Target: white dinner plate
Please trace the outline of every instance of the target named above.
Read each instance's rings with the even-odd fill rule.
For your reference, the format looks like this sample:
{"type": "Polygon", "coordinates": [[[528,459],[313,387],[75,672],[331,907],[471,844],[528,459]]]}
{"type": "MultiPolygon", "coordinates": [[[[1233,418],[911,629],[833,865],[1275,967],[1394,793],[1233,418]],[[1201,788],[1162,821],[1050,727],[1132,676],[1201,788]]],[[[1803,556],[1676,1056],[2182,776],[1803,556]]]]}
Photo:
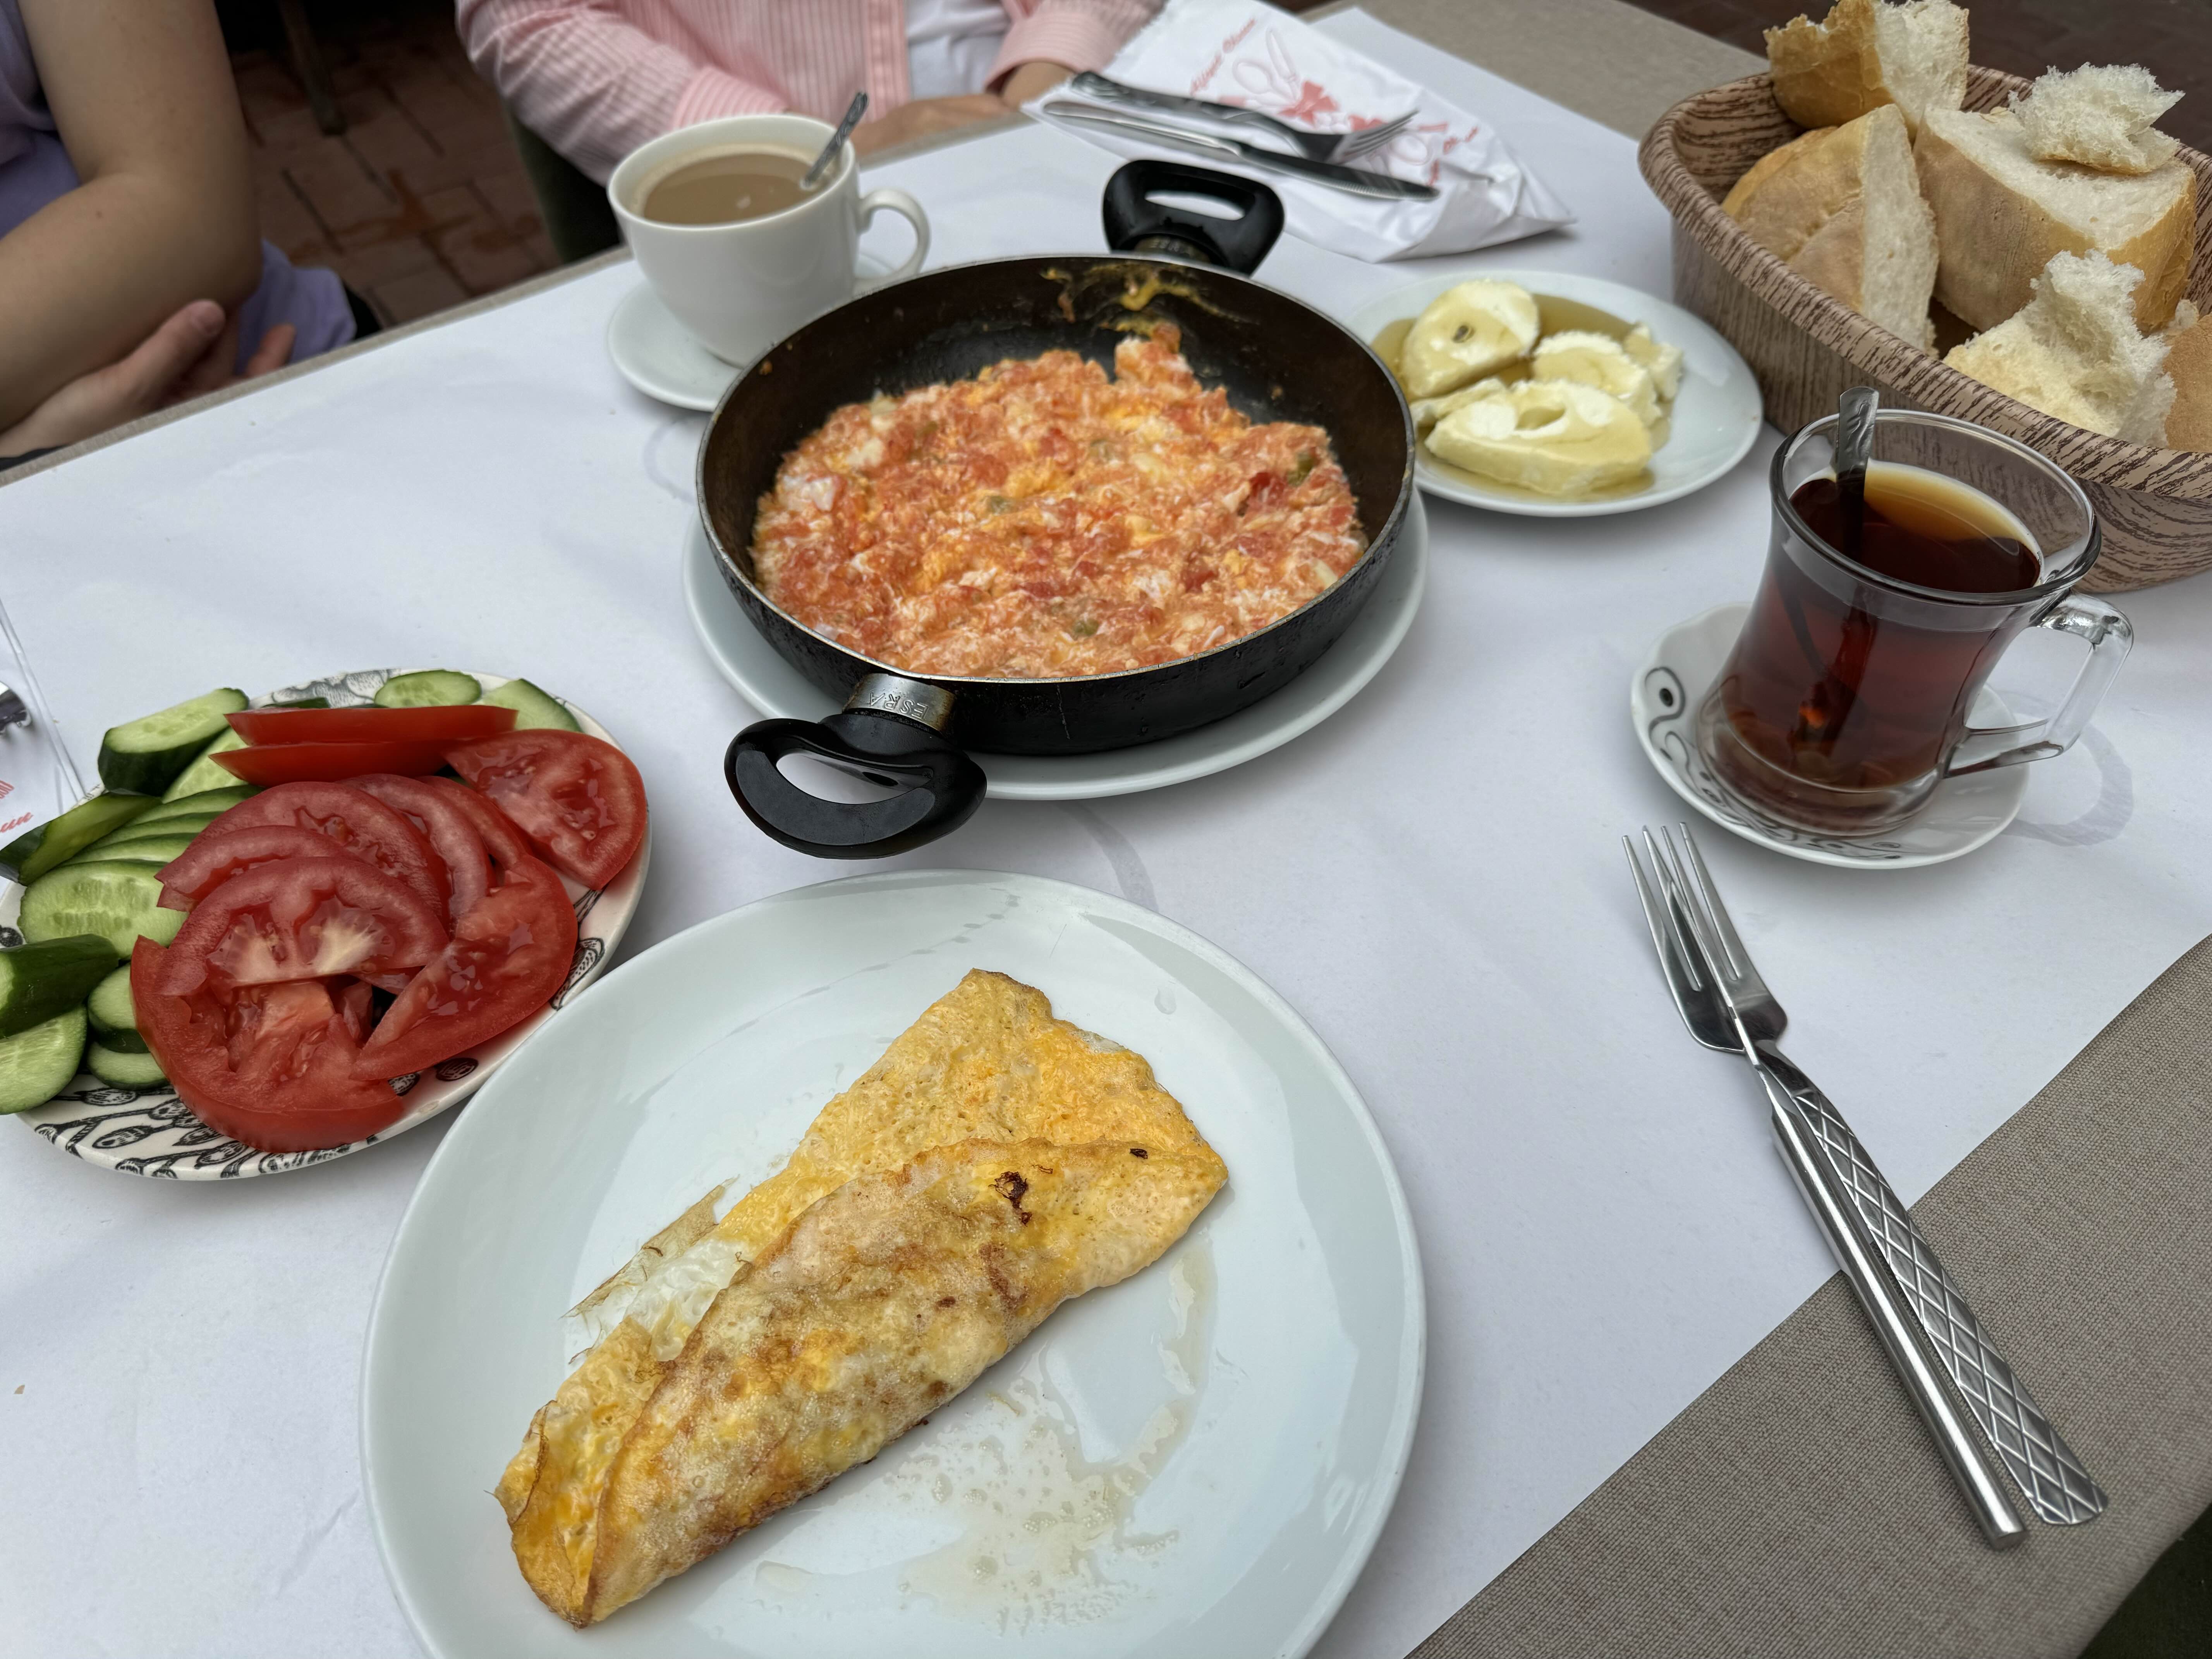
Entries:
{"type": "MultiPolygon", "coordinates": [[[[1674,791],[1704,816],[1745,839],[1793,858],[1844,868],[1904,870],[1947,861],[1978,849],[2001,834],[2020,812],[2028,782],[2026,766],[2004,767],[1948,779],[1938,785],[1922,810],[1904,824],[1876,836],[1844,837],[1805,830],[1771,818],[1723,787],[1696,745],[1694,718],[1742,629],[1750,605],[1733,601],[1678,624],[1664,632],[1631,681],[1629,713],[1647,757],[1674,791]]],[[[2001,696],[1985,685],[1977,694],[1969,718],[1977,727],[2009,726],[2017,717],[2001,696]]]]}
{"type": "MultiPolygon", "coordinates": [[[[404,1133],[465,1100],[476,1091],[552,1013],[598,975],[619,943],[635,910],[650,864],[650,829],[630,863],[603,890],[592,890],[564,874],[560,878],[578,917],[579,941],[569,976],[548,1006],[496,1037],[442,1061],[429,1073],[394,1079],[394,1086],[410,1103],[405,1115],[376,1134],[335,1147],[291,1152],[262,1152],[204,1125],[167,1085],[137,1090],[112,1086],[87,1073],[47,1104],[15,1115],[20,1121],[58,1148],[99,1166],[147,1176],[189,1180],[227,1180],[280,1173],[349,1155],[404,1133]]],[[[322,696],[332,708],[368,707],[384,682],[403,670],[358,671],[273,690],[252,701],[254,707],[322,696]]],[[[11,941],[24,888],[0,882],[0,927],[11,941]]],[[[561,700],[585,732],[612,743],[611,735],[583,709],[561,700]]],[[[476,674],[487,690],[506,684],[505,675],[476,674]]]]}
{"type": "MultiPolygon", "coordinates": [[[[1017,800],[1079,800],[1143,792],[1218,773],[1271,751],[1312,728],[1352,699],[1390,659],[1410,628],[1425,592],[1430,548],[1425,513],[1417,494],[1412,501],[1390,562],[1360,613],[1324,655],[1281,690],[1223,720],[1163,741],[1076,756],[1012,756],[976,751],[971,756],[986,773],[990,798],[1017,800]]],[[[702,528],[695,519],[687,530],[682,570],[685,599],[695,630],[721,676],[764,716],[817,720],[838,711],[840,704],[803,677],[756,628],[727,591],[702,528]]]]}
{"type": "MultiPolygon", "coordinates": [[[[711,411],[745,366],[732,365],[708,350],[671,313],[647,282],[641,278],[617,305],[605,331],[605,347],[617,370],[637,390],[664,403],[693,410],[711,411]]],[[[855,262],[862,280],[881,278],[890,267],[863,252],[855,262]]]]}
{"type": "Polygon", "coordinates": [[[376,1537],[400,1601],[427,1650],[442,1659],[573,1655],[598,1659],[973,1659],[1049,1653],[1055,1659],[1292,1659],[1310,1648],[1353,1583],[1395,1499],[1421,1394],[1425,1316],[1416,1241],[1389,1156],[1352,1083],[1307,1024],[1250,971],[1199,937],[1126,900],[1030,876],[915,870],[872,874],[785,892],[706,921],[639,956],[568,1008],[482,1094],[436,1152],[401,1223],[374,1301],[363,1366],[362,1466],[376,1537]],[[570,1369],[561,1316],[648,1237],[719,1181],[751,1184],[780,1167],[817,1111],[972,966],[1001,970],[1045,991],[1058,1014],[1143,1053],[1227,1164],[1229,1183],[1185,1237],[1143,1273],[1069,1304],[955,1401],[878,1455],[585,1633],[540,1605],[519,1574],[493,1486],[533,1414],[570,1369]]]}
{"type": "Polygon", "coordinates": [[[1525,492],[1488,488],[1442,471],[1430,459],[1425,444],[1416,444],[1416,477],[1420,488],[1445,499],[1500,512],[1540,517],[1585,517],[1632,511],[1684,497],[1728,474],[1755,442],[1763,417],[1759,389],[1749,368],[1727,340],[1700,319],[1677,305],[1622,284],[1569,273],[1474,267],[1429,278],[1365,303],[1350,314],[1346,325],[1370,343],[1391,320],[1413,318],[1453,286],[1476,276],[1516,283],[1532,292],[1589,305],[1631,324],[1644,321],[1657,339],[1684,350],[1683,378],[1669,416],[1670,434],[1651,459],[1650,485],[1634,492],[1587,501],[1550,500],[1525,492]]]}

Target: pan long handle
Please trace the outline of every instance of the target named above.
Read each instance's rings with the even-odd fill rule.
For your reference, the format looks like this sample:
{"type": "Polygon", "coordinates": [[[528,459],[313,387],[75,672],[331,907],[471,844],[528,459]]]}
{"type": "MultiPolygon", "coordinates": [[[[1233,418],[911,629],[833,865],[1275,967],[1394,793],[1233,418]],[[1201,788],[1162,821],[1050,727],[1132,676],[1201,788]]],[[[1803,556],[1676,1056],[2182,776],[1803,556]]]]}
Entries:
{"type": "Polygon", "coordinates": [[[951,695],[933,684],[872,673],[861,680],[842,711],[819,722],[775,718],[747,726],[732,739],[725,757],[725,777],[733,795],[755,825],[785,846],[816,857],[852,859],[884,857],[915,848],[952,831],[973,814],[985,797],[987,780],[981,768],[940,731],[951,708],[951,695]],[[842,770],[883,786],[908,785],[885,799],[863,803],[836,802],[811,794],[783,775],[778,763],[791,753],[808,753],[842,770]]]}

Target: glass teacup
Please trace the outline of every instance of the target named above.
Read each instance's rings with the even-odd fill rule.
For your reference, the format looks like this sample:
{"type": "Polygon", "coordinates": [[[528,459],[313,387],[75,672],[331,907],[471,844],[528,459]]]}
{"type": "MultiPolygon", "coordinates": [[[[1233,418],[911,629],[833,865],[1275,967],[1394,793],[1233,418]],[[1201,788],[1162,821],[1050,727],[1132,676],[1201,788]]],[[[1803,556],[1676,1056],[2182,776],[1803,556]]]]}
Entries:
{"type": "Polygon", "coordinates": [[[1761,815],[1811,832],[1846,836],[1882,834],[1921,811],[1944,778],[2057,756],[2075,742],[2131,645],[2131,627],[2114,607],[2071,592],[2097,560],[2100,532],[2087,498],[2063,469],[2021,443],[1960,419],[1919,411],[1885,410],[1876,415],[1867,500],[1887,502],[1902,526],[1823,513],[1833,499],[1835,415],[1811,422],[1777,451],[1771,471],[1773,526],[1767,566],[1749,617],[1697,718],[1698,747],[1723,787],[1761,815]],[[1967,711],[2009,642],[2031,625],[2077,635],[2091,647],[2088,659],[2061,708],[2050,719],[2002,727],[1972,727],[1967,711]],[[1976,556],[1951,561],[1923,549],[1923,541],[1976,556]],[[1859,536],[1854,556],[1837,544],[1859,536]]]}

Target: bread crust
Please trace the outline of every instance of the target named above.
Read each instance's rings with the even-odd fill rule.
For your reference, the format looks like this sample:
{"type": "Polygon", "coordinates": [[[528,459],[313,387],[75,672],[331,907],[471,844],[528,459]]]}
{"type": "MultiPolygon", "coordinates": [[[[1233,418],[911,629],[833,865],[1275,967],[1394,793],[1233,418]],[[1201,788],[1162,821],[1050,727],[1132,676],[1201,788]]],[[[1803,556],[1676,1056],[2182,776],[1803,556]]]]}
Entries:
{"type": "Polygon", "coordinates": [[[2166,441],[2168,447],[2179,450],[2212,451],[2212,316],[2172,337],[2166,368],[2176,386],[2176,398],[2166,416],[2166,441]]]}
{"type": "MultiPolygon", "coordinates": [[[[2088,253],[2101,245],[2059,219],[2036,200],[2012,189],[1930,121],[1923,127],[1914,146],[1922,191],[1934,213],[1940,250],[1935,298],[1976,330],[1991,329],[2019,311],[2032,297],[2031,282],[2057,252],[2088,253]]],[[[2115,263],[2132,264],[2145,274],[2134,301],[2138,325],[2148,333],[2166,325],[2185,291],[2195,227],[2196,179],[2184,167],[2181,191],[2159,219],[2133,237],[2101,246],[2115,263]]]]}
{"type": "Polygon", "coordinates": [[[1875,44],[1874,0],[1838,0],[1823,23],[1817,24],[1802,15],[1765,34],[1774,96],[1784,112],[1804,126],[1815,128],[1839,126],[1893,99],[1884,80],[1875,44]]]}

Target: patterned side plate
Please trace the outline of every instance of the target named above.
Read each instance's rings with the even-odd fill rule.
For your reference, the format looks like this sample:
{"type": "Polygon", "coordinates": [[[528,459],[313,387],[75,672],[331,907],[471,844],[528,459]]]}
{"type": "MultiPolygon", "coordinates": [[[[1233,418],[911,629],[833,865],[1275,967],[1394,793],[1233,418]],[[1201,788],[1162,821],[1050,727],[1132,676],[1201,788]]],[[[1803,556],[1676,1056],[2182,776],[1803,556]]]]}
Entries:
{"type": "MultiPolygon", "coordinates": [[[[1857,839],[1822,835],[1771,819],[1725,789],[1696,747],[1695,715],[1734,646],[1751,607],[1740,602],[1721,605],[1667,630],[1630,683],[1630,713],[1647,757],[1674,791],[1704,816],[1745,839],[1790,856],[1837,867],[1899,870],[1940,863],[1975,850],[1999,835],[2018,813],[2027,789],[2026,766],[2015,766],[1954,777],[1940,783],[1916,817],[1887,834],[1857,839]]],[[[2003,726],[2015,718],[2002,700],[1985,686],[1978,694],[1970,715],[1976,726],[2003,726]]]]}
{"type": "MultiPolygon", "coordinates": [[[[562,877],[578,918],[580,939],[570,975],[549,1006],[501,1035],[425,1073],[394,1079],[392,1087],[410,1102],[406,1115],[374,1136],[332,1148],[289,1153],[262,1152],[208,1127],[166,1086],[138,1091],[111,1087],[86,1073],[46,1105],[16,1115],[19,1120],[60,1149],[94,1164],[146,1176],[188,1180],[222,1180],[278,1173],[343,1157],[398,1135],[466,1099],[556,1010],[599,975],[619,942],[635,912],[649,868],[651,831],[629,865],[605,889],[592,890],[562,877]]],[[[253,700],[255,706],[321,696],[334,708],[368,706],[383,684],[400,669],[362,671],[279,689],[253,700]]],[[[23,889],[0,883],[0,945],[21,942],[14,927],[23,889]]],[[[586,712],[563,699],[563,704],[589,734],[613,742],[610,734],[586,712]]],[[[476,675],[487,690],[506,683],[505,676],[476,675]]]]}

